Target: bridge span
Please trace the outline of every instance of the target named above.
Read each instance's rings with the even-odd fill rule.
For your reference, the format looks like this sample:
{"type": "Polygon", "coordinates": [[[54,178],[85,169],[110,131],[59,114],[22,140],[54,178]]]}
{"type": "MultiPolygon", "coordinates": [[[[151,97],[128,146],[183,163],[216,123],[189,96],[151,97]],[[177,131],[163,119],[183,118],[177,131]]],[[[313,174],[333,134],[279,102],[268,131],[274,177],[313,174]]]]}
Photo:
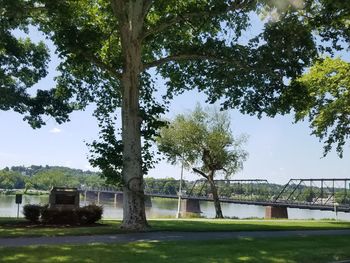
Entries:
{"type": "MultiPolygon", "coordinates": [[[[349,190],[350,178],[324,178],[322,179],[290,179],[288,183],[283,185],[272,184],[265,180],[256,179],[234,180],[215,180],[218,191],[220,202],[225,203],[266,206],[266,218],[287,218],[287,208],[292,208],[316,210],[343,212],[350,212],[350,199],[349,190]]],[[[185,212],[200,213],[200,201],[213,201],[210,187],[206,180],[199,180],[192,182],[188,181],[184,181],[182,187],[182,193],[179,193],[180,184],[180,180],[149,180],[145,179],[145,199],[146,205],[151,206],[151,197],[178,199],[180,194],[182,201],[182,210],[185,212]]],[[[123,197],[122,189],[113,187],[96,189],[86,188],[80,190],[86,199],[87,195],[94,195],[98,204],[102,196],[114,197],[114,203],[122,203],[123,197]]]]}

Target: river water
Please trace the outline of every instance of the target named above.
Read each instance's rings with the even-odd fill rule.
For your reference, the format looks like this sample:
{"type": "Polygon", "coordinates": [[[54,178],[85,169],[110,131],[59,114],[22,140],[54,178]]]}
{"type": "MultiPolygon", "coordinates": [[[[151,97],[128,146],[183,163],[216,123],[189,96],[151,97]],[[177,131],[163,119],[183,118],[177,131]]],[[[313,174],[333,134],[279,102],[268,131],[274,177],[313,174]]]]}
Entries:
{"type": "MultiPolygon", "coordinates": [[[[261,206],[222,203],[222,208],[224,216],[228,217],[243,218],[250,218],[254,217],[259,218],[263,218],[265,213],[265,208],[261,206]]],[[[177,211],[177,200],[173,199],[152,198],[152,207],[146,209],[147,217],[150,218],[174,218],[177,211]]],[[[336,216],[335,212],[327,211],[292,209],[288,208],[288,214],[290,219],[333,219],[350,220],[350,213],[345,213],[339,212],[336,216]]],[[[17,206],[15,203],[15,195],[0,195],[0,217],[17,217],[17,206]]],[[[122,207],[114,205],[112,198],[111,200],[107,200],[101,201],[100,205],[102,205],[104,209],[103,217],[106,219],[122,219],[122,207]]],[[[24,195],[22,205],[20,205],[20,217],[23,217],[22,212],[22,206],[26,204],[48,204],[48,195],[42,195],[36,196],[24,195]]],[[[212,202],[201,202],[200,205],[203,217],[211,218],[215,217],[215,210],[212,202]]],[[[87,200],[85,203],[82,197],[81,200],[81,206],[94,202],[87,200]]]]}

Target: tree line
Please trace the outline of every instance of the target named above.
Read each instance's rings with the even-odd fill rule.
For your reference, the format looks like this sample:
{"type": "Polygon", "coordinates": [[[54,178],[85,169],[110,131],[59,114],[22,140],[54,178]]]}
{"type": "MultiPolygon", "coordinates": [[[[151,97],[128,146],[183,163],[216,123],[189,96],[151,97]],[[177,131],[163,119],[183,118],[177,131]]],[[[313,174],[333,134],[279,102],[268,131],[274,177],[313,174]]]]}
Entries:
{"type": "Polygon", "coordinates": [[[0,171],[0,188],[5,189],[26,189],[49,190],[54,186],[77,187],[85,186],[88,187],[101,187],[106,185],[106,181],[99,173],[90,171],[83,171],[83,170],[57,166],[41,166],[33,165],[28,167],[20,166],[14,166],[10,168],[6,167],[0,171]]]}

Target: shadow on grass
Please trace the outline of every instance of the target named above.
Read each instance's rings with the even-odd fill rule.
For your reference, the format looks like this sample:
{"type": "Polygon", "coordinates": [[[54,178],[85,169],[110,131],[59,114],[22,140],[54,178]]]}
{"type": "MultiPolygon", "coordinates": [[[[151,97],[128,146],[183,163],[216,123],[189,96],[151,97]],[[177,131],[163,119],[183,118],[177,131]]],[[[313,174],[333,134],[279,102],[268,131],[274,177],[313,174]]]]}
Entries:
{"type": "Polygon", "coordinates": [[[190,262],[199,262],[203,263],[222,262],[228,263],[233,262],[259,262],[263,263],[267,262],[286,263],[320,263],[348,259],[350,258],[350,248],[349,250],[350,237],[300,237],[294,238],[254,239],[250,238],[238,239],[234,240],[179,242],[141,242],[125,244],[110,244],[74,245],[47,246],[43,247],[7,248],[0,248],[0,262],[19,262],[23,263],[40,262],[46,263],[59,262],[79,262],[83,263],[96,262],[102,262],[106,263],[113,262],[138,262],[146,263],[165,262],[169,263],[190,262]]]}
{"type": "MultiPolygon", "coordinates": [[[[290,230],[305,230],[340,229],[350,229],[350,221],[342,221],[290,220],[220,220],[196,219],[178,220],[170,219],[168,220],[149,220],[151,227],[150,231],[191,231],[195,232],[214,231],[267,231],[290,230]]],[[[9,237],[50,236],[93,235],[127,233],[119,228],[121,221],[115,220],[103,220],[100,225],[90,226],[55,226],[33,225],[22,219],[8,219],[0,218],[0,238],[9,237]]]]}
{"type": "Polygon", "coordinates": [[[58,225],[51,225],[33,224],[29,222],[24,219],[4,218],[0,218],[0,238],[13,237],[22,237],[49,236],[60,236],[83,235],[91,235],[114,234],[122,232],[118,229],[121,221],[116,221],[105,223],[96,224],[88,226],[80,226],[58,225]]]}
{"type": "Polygon", "coordinates": [[[310,220],[307,221],[301,220],[240,220],[149,220],[153,231],[264,231],[287,230],[310,230],[343,229],[350,229],[350,221],[316,221],[310,220]]]}

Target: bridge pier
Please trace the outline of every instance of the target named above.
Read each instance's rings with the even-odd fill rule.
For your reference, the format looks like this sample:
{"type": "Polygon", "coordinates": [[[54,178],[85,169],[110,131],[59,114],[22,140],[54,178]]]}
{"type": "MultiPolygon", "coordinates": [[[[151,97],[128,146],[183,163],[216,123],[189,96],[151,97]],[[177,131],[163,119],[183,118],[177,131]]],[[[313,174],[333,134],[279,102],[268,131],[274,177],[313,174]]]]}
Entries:
{"type": "Polygon", "coordinates": [[[86,190],[88,191],[85,191],[84,201],[86,198],[88,201],[92,201],[90,200],[95,201],[97,198],[97,192],[93,191],[92,191],[86,190]]]}
{"type": "Polygon", "coordinates": [[[87,204],[87,192],[85,189],[84,194],[84,206],[88,205],[87,204]]]}
{"type": "Polygon", "coordinates": [[[200,215],[199,214],[201,213],[200,204],[199,200],[193,199],[182,199],[181,202],[181,209],[182,213],[186,214],[187,213],[192,213],[200,215]]]}
{"type": "Polygon", "coordinates": [[[102,193],[98,191],[97,194],[97,205],[100,205],[100,193],[102,193]]]}
{"type": "Polygon", "coordinates": [[[145,196],[145,207],[147,208],[151,208],[152,206],[152,201],[150,196],[145,196]]]}
{"type": "Polygon", "coordinates": [[[267,206],[265,209],[265,219],[280,218],[288,219],[288,214],[287,207],[275,206],[267,206]]]}
{"type": "Polygon", "coordinates": [[[100,194],[100,202],[105,201],[110,201],[114,196],[114,194],[109,192],[105,192],[101,191],[100,194]]]}
{"type": "Polygon", "coordinates": [[[114,204],[115,206],[119,205],[119,206],[123,204],[123,193],[121,192],[117,192],[119,193],[114,193],[114,204]]]}

